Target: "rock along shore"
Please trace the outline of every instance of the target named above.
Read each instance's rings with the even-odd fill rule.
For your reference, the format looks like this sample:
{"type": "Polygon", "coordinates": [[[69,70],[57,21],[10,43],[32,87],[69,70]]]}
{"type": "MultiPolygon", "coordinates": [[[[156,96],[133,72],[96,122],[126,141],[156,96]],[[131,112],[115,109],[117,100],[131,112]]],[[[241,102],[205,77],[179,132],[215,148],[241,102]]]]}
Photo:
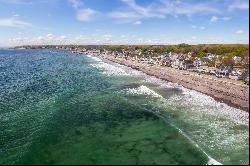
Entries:
{"type": "Polygon", "coordinates": [[[223,102],[229,105],[243,110],[249,112],[249,87],[236,80],[231,80],[222,78],[218,78],[214,76],[208,75],[201,75],[197,73],[183,70],[180,70],[168,67],[156,66],[151,66],[133,61],[120,58],[116,58],[111,56],[107,56],[104,58],[113,62],[133,68],[141,71],[149,75],[151,75],[164,80],[179,84],[186,88],[198,91],[214,98],[219,102],[223,102]]]}

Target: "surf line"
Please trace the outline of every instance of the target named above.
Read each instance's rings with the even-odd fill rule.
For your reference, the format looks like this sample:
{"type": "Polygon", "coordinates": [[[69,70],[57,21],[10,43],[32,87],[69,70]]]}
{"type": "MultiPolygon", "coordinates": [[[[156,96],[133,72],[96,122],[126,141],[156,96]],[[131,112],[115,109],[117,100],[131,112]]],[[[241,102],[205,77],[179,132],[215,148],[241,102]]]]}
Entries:
{"type": "MultiPolygon", "coordinates": [[[[209,155],[194,141],[180,129],[175,125],[166,121],[167,120],[163,117],[165,116],[160,115],[157,110],[157,112],[156,112],[140,107],[143,109],[146,111],[147,111],[154,114],[155,115],[163,120],[164,122],[169,124],[177,130],[187,139],[200,150],[208,157],[208,160],[207,165],[223,165],[223,164],[217,161],[209,155]]],[[[91,56],[87,56],[90,57],[96,60],[96,61],[100,60],[103,61],[99,58],[95,59],[95,57],[94,57],[90,55],[91,56]]],[[[130,104],[134,105],[133,103],[130,104]]]]}
{"type": "MultiPolygon", "coordinates": [[[[142,109],[153,114],[163,120],[164,122],[169,124],[178,131],[187,139],[200,150],[208,157],[208,160],[207,165],[223,165],[223,164],[217,161],[208,154],[194,141],[179,128],[175,125],[171,123],[167,122],[167,121],[164,116],[160,115],[159,112],[160,111],[154,111],[141,107],[141,109],[142,109]]],[[[134,104],[130,102],[130,104],[134,105],[136,104],[134,104]]],[[[137,106],[138,108],[138,105],[137,106]]]]}
{"type": "Polygon", "coordinates": [[[160,114],[150,110],[144,109],[145,110],[152,113],[163,120],[164,121],[169,124],[176,129],[186,138],[199,149],[207,156],[209,160],[208,161],[207,165],[223,165],[223,164],[217,161],[209,155],[194,141],[180,129],[175,125],[166,121],[167,120],[163,117],[165,116],[160,115],[160,114]]]}

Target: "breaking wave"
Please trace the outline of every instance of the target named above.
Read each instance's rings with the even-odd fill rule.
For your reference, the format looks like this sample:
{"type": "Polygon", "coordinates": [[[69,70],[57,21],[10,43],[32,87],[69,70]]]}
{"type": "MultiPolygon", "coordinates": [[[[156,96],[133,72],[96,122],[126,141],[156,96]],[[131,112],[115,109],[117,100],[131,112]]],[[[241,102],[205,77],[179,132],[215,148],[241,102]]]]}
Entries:
{"type": "Polygon", "coordinates": [[[126,73],[123,69],[110,64],[104,62],[99,58],[93,56],[87,55],[87,57],[91,58],[97,62],[94,63],[89,65],[97,69],[102,71],[102,73],[107,75],[108,76],[126,76],[130,75],[126,73]]]}
{"type": "Polygon", "coordinates": [[[125,89],[125,91],[131,94],[138,95],[149,95],[153,97],[162,98],[163,98],[161,95],[152,90],[146,86],[143,85],[137,88],[125,89]]]}
{"type": "Polygon", "coordinates": [[[202,108],[207,108],[207,111],[211,112],[211,111],[216,114],[219,114],[238,123],[241,123],[247,125],[249,124],[249,113],[245,111],[232,107],[224,103],[221,103],[217,101],[213,98],[211,97],[196,91],[187,89],[186,88],[182,88],[182,89],[184,96],[183,98],[185,102],[190,103],[191,101],[192,105],[194,105],[198,106],[202,108]]]}
{"type": "MultiPolygon", "coordinates": [[[[109,74],[107,75],[119,75],[123,74],[142,78],[142,85],[135,88],[129,88],[122,90],[125,92],[134,95],[146,95],[160,99],[159,106],[163,103],[164,109],[170,113],[176,114],[178,118],[185,123],[191,124],[197,126],[195,130],[188,128],[183,128],[183,126],[178,126],[178,128],[182,128],[185,133],[181,132],[194,140],[193,142],[201,147],[206,151],[210,153],[216,148],[217,149],[233,152],[241,145],[243,149],[249,145],[244,141],[250,138],[249,137],[245,130],[234,130],[234,128],[239,128],[243,126],[249,126],[249,113],[220,102],[209,96],[196,91],[185,88],[179,84],[166,81],[133,69],[126,66],[113,63],[107,64],[98,63],[92,65],[100,65],[97,68],[108,70],[109,74]],[[165,99],[164,96],[158,89],[157,92],[144,85],[144,83],[151,83],[156,85],[160,88],[168,88],[166,89],[179,88],[181,93],[175,94],[165,99]],[[171,107],[171,111],[167,109],[171,107]]],[[[220,163],[208,155],[209,160],[207,165],[217,165],[224,163],[228,163],[230,159],[226,156],[216,157],[221,163],[220,163]]],[[[212,156],[216,156],[214,153],[212,156]]]]}
{"type": "Polygon", "coordinates": [[[101,62],[102,60],[100,58],[89,55],[85,55],[88,57],[96,61],[101,62]]]}
{"type": "Polygon", "coordinates": [[[96,64],[89,64],[93,67],[103,71],[102,73],[107,75],[110,76],[124,76],[128,75],[125,71],[120,68],[114,66],[106,63],[104,62],[100,62],[96,64]]]}

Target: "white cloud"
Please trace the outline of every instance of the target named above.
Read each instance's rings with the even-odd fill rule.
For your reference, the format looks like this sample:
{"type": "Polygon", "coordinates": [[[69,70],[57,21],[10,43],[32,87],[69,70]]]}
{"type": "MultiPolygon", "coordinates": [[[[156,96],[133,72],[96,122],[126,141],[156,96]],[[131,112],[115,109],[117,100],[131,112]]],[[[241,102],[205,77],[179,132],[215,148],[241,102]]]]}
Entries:
{"type": "MultiPolygon", "coordinates": [[[[40,36],[27,38],[28,37],[20,37],[12,38],[6,41],[2,44],[11,46],[20,45],[35,45],[46,44],[50,45],[59,44],[59,45],[64,44],[78,44],[82,45],[107,44],[175,44],[186,43],[190,44],[207,43],[229,43],[231,42],[223,38],[218,38],[218,36],[215,37],[217,38],[208,38],[201,40],[198,36],[182,37],[166,36],[162,35],[153,37],[155,38],[149,37],[145,37],[134,35],[120,35],[104,34],[100,35],[96,34],[82,35],[75,36],[71,35],[61,35],[57,36],[52,34],[48,34],[40,36]]],[[[246,41],[241,39],[239,39],[240,43],[246,43],[246,41]]]]}
{"type": "Polygon", "coordinates": [[[72,38],[69,42],[68,40],[68,37],[64,35],[58,36],[52,35],[54,34],[48,33],[50,34],[43,35],[37,36],[39,37],[29,38],[23,39],[22,44],[32,44],[30,45],[39,44],[66,44],[68,41],[69,43],[68,44],[72,43],[76,40],[72,38]]]}
{"type": "Polygon", "coordinates": [[[28,5],[32,4],[33,1],[31,0],[3,0],[2,2],[11,4],[20,5],[20,4],[23,5],[28,5]]]}
{"type": "Polygon", "coordinates": [[[229,11],[238,10],[249,10],[249,0],[235,0],[233,4],[232,2],[231,6],[230,4],[228,8],[229,11]]]}
{"type": "Polygon", "coordinates": [[[241,30],[238,30],[234,33],[239,34],[243,34],[244,32],[244,31],[240,29],[241,30]]]}
{"type": "Polygon", "coordinates": [[[210,20],[210,22],[216,22],[220,20],[227,21],[231,20],[233,18],[231,17],[222,17],[212,16],[210,20]]]}
{"type": "Polygon", "coordinates": [[[19,17],[21,15],[17,14],[14,14],[13,17],[19,17]]]}
{"type": "Polygon", "coordinates": [[[126,12],[118,11],[115,11],[108,13],[108,17],[109,16],[113,18],[126,19],[135,19],[140,18],[140,15],[139,15],[134,12],[128,11],[129,12],[125,11],[126,12]]]}
{"type": "Polygon", "coordinates": [[[118,22],[122,23],[137,22],[135,21],[139,19],[152,18],[165,18],[165,15],[159,12],[157,12],[153,11],[150,7],[143,7],[136,4],[134,0],[121,0],[125,3],[126,3],[128,8],[124,10],[116,10],[111,12],[107,14],[108,16],[114,19],[119,20],[118,22]]]}
{"type": "Polygon", "coordinates": [[[106,34],[102,36],[105,38],[111,38],[113,36],[109,34],[106,34]]]}
{"type": "Polygon", "coordinates": [[[219,20],[220,19],[216,16],[212,16],[210,20],[210,22],[215,22],[219,20]]]}
{"type": "MultiPolygon", "coordinates": [[[[102,41],[106,42],[107,41],[111,41],[111,40],[113,36],[109,34],[106,34],[102,36],[102,41]]],[[[96,36],[94,37],[99,39],[95,39],[97,40],[101,40],[96,36]]]]}
{"type": "Polygon", "coordinates": [[[47,34],[46,37],[51,39],[51,37],[52,39],[54,35],[52,34],[47,34]]]}
{"type": "Polygon", "coordinates": [[[149,4],[144,6],[137,4],[135,0],[120,0],[128,6],[125,7],[121,9],[123,10],[115,10],[109,13],[108,12],[108,16],[117,20],[119,19],[119,22],[127,23],[130,22],[134,22],[139,19],[154,18],[164,19],[168,15],[178,18],[178,15],[185,15],[189,16],[195,14],[204,14],[219,13],[221,12],[217,9],[212,7],[204,3],[194,4],[187,3],[184,1],[160,0],[156,0],[149,4]]]}
{"type": "Polygon", "coordinates": [[[18,42],[22,41],[22,38],[18,37],[16,38],[8,39],[11,41],[18,42]]]}
{"type": "Polygon", "coordinates": [[[83,8],[84,4],[82,0],[69,0],[69,1],[72,5],[72,6],[76,11],[76,19],[79,21],[89,21],[93,19],[96,15],[98,12],[92,9],[88,8],[83,8]]]}
{"type": "Polygon", "coordinates": [[[82,21],[88,21],[92,19],[96,16],[97,12],[89,8],[85,9],[81,9],[77,11],[77,15],[76,16],[77,20],[82,21]]]}
{"type": "Polygon", "coordinates": [[[194,29],[196,29],[198,27],[195,25],[190,26],[194,29]]]}
{"type": "Polygon", "coordinates": [[[144,7],[137,4],[136,4],[135,0],[121,0],[129,6],[131,10],[132,10],[138,14],[145,17],[152,17],[165,18],[165,15],[161,13],[159,13],[153,10],[152,9],[150,6],[144,7]]]}
{"type": "Polygon", "coordinates": [[[64,35],[60,36],[60,39],[64,39],[68,38],[64,35]]]}
{"type": "Polygon", "coordinates": [[[196,40],[198,38],[196,36],[192,36],[191,38],[192,40],[196,40]]]}
{"type": "Polygon", "coordinates": [[[201,26],[201,30],[205,30],[206,28],[203,26],[201,26]]]}
{"type": "Polygon", "coordinates": [[[231,20],[233,18],[229,17],[222,17],[221,19],[225,21],[231,20]]]}
{"type": "Polygon", "coordinates": [[[135,25],[139,25],[143,22],[139,21],[134,22],[135,25]]]}
{"type": "Polygon", "coordinates": [[[195,4],[191,5],[185,5],[178,7],[175,9],[177,14],[181,14],[188,15],[200,13],[207,14],[216,13],[220,13],[220,11],[216,9],[205,4],[195,4]]]}
{"type": "MultiPolygon", "coordinates": [[[[178,15],[185,15],[189,16],[195,14],[217,14],[221,12],[221,11],[213,7],[207,3],[200,2],[198,3],[186,3],[185,1],[179,0],[174,1],[170,0],[156,0],[146,5],[139,5],[136,0],[119,0],[126,5],[118,9],[114,9],[114,10],[107,13],[103,13],[103,16],[112,18],[115,22],[120,23],[135,23],[139,20],[150,18],[155,18],[164,19],[169,15],[178,18],[178,15]]],[[[95,15],[99,13],[93,9],[83,7],[84,5],[82,0],[68,0],[72,5],[72,6],[76,11],[76,18],[81,21],[88,21],[94,18],[95,15]]]]}
{"type": "Polygon", "coordinates": [[[0,26],[12,27],[19,28],[24,28],[31,27],[34,25],[28,22],[18,20],[14,18],[3,18],[5,19],[0,19],[0,26]]]}
{"type": "Polygon", "coordinates": [[[69,1],[72,5],[73,8],[78,8],[83,6],[84,5],[82,0],[69,0],[69,1]]]}
{"type": "Polygon", "coordinates": [[[216,13],[220,13],[220,10],[217,9],[205,3],[187,3],[184,1],[178,0],[174,1],[166,0],[159,0],[163,3],[159,4],[159,8],[163,13],[172,15],[181,14],[185,15],[200,14],[207,14],[216,13]]]}
{"type": "Polygon", "coordinates": [[[41,40],[45,39],[44,38],[43,36],[40,36],[36,39],[41,40]]]}
{"type": "Polygon", "coordinates": [[[190,26],[194,29],[197,29],[198,28],[202,30],[205,30],[205,27],[203,26],[200,27],[196,25],[194,25],[190,26]]]}

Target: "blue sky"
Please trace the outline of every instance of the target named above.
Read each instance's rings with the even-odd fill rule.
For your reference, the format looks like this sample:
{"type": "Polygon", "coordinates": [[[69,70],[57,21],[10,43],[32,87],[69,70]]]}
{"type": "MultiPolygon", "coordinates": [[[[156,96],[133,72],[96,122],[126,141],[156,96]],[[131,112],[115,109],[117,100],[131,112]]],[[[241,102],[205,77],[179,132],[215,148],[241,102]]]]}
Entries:
{"type": "Polygon", "coordinates": [[[248,43],[249,35],[249,1],[247,0],[0,0],[0,46],[9,46],[27,44],[170,44],[187,43],[191,44],[210,43],[248,43]]]}

